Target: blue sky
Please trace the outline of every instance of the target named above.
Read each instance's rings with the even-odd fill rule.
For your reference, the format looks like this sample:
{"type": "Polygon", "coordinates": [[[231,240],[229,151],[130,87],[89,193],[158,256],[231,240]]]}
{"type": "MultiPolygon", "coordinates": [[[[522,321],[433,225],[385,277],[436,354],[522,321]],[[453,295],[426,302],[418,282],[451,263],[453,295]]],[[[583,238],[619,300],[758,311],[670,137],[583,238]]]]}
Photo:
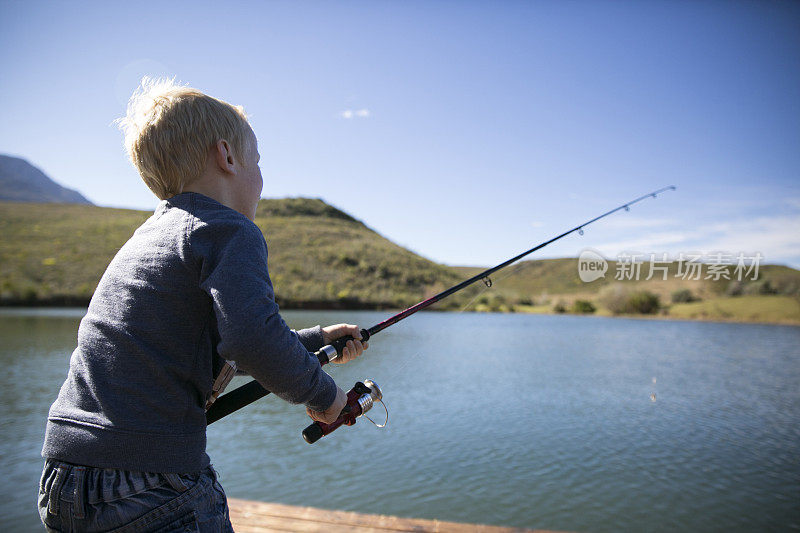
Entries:
{"type": "Polygon", "coordinates": [[[265,197],[309,196],[321,198],[355,216],[386,237],[433,260],[450,264],[491,265],[641,194],[673,183],[679,189],[589,227],[584,236],[571,236],[539,252],[535,257],[576,256],[586,246],[613,257],[623,252],[762,252],[766,262],[800,266],[800,4],[793,2],[624,2],[620,1],[460,2],[49,2],[0,0],[0,152],[26,158],[61,184],[78,190],[98,205],[151,209],[158,203],[124,157],[121,134],[112,124],[142,75],[170,76],[247,109],[260,142],[265,197]]]}

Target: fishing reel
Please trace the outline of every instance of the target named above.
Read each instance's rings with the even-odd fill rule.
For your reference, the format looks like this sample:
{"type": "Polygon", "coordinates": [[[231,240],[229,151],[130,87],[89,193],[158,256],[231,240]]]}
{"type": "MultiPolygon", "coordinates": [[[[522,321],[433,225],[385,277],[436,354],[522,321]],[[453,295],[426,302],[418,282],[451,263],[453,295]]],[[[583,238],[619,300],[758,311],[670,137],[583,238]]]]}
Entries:
{"type": "Polygon", "coordinates": [[[357,418],[363,416],[379,428],[385,427],[388,422],[388,410],[382,400],[382,392],[376,383],[371,380],[366,380],[362,382],[357,382],[347,394],[347,403],[336,421],[330,424],[326,424],[318,421],[311,424],[303,430],[302,435],[306,442],[312,444],[324,436],[329,434],[342,425],[353,426],[357,418]],[[364,414],[373,408],[376,401],[382,404],[386,412],[386,421],[380,425],[364,414]]]}

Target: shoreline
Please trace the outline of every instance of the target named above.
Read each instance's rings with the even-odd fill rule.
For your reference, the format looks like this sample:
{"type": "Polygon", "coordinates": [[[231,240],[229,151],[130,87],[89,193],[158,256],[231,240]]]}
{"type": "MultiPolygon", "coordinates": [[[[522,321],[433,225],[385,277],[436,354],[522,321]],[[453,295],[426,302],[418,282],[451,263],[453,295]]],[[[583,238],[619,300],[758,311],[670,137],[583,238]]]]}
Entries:
{"type": "MultiPolygon", "coordinates": [[[[515,311],[488,311],[464,310],[460,311],[436,309],[426,309],[427,312],[448,313],[459,313],[463,312],[472,313],[536,315],[567,316],[575,316],[618,319],[653,320],[658,320],[692,322],[705,322],[727,324],[744,324],[800,327],[800,320],[772,321],[765,321],[718,317],[695,317],[691,318],[658,314],[651,315],[641,314],[577,313],[564,312],[560,314],[551,310],[546,311],[542,310],[530,311],[521,310],[515,311]]],[[[403,307],[375,304],[371,305],[349,305],[351,302],[337,304],[333,302],[302,302],[301,305],[293,305],[289,303],[279,304],[281,311],[376,311],[399,312],[403,307]]],[[[86,309],[89,303],[89,299],[69,298],[60,298],[51,300],[31,302],[27,301],[0,301],[0,311],[13,309],[24,310],[50,309],[55,310],[73,310],[86,309]]]]}
{"type": "MultiPolygon", "coordinates": [[[[558,315],[583,316],[601,318],[610,318],[614,319],[625,318],[639,320],[659,320],[672,321],[695,322],[707,322],[725,324],[747,324],[760,325],[783,326],[800,327],[800,320],[796,321],[777,322],[750,320],[728,319],[724,318],[706,317],[689,318],[666,315],[622,314],[618,315],[591,313],[593,314],[561,313],[550,312],[548,313],[539,313],[537,314],[558,315]]],[[[529,313],[533,315],[538,313],[529,313]]]]}

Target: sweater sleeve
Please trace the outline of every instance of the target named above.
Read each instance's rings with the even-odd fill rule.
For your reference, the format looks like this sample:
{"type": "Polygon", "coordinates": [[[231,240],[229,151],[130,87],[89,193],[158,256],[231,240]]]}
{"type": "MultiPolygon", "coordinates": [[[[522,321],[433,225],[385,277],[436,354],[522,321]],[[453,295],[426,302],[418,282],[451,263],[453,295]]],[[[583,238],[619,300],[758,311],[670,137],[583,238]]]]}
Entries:
{"type": "Polygon", "coordinates": [[[295,331],[301,342],[309,352],[315,352],[321,348],[324,344],[322,329],[320,325],[295,331]]]}
{"type": "Polygon", "coordinates": [[[236,220],[225,224],[210,224],[191,234],[190,243],[200,263],[200,287],[211,297],[219,334],[218,353],[226,359],[236,361],[237,365],[261,383],[265,388],[288,402],[305,404],[313,410],[322,411],[332,404],[336,395],[336,386],[332,378],[324,372],[318,361],[305,347],[296,333],[289,328],[280,315],[267,267],[267,247],[263,236],[257,226],[248,220],[236,220]]]}

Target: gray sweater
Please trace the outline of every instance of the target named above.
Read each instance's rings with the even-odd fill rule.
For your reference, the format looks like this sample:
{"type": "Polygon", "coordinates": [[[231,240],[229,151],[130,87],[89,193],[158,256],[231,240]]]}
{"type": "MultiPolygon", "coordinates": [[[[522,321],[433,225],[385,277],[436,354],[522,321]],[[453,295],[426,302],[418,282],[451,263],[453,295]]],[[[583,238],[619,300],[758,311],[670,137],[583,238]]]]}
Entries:
{"type": "Polygon", "coordinates": [[[290,330],[279,314],[267,268],[267,245],[259,228],[245,216],[199,193],[184,193],[164,201],[114,257],[100,281],[78,331],[78,345],[72,355],[67,378],[50,410],[42,455],[74,464],[139,471],[184,473],[200,471],[208,465],[204,404],[212,391],[213,371],[222,359],[232,360],[269,390],[288,402],[305,404],[315,410],[326,410],[336,398],[336,386],[311,353],[323,345],[320,326],[297,332],[290,330]]]}

